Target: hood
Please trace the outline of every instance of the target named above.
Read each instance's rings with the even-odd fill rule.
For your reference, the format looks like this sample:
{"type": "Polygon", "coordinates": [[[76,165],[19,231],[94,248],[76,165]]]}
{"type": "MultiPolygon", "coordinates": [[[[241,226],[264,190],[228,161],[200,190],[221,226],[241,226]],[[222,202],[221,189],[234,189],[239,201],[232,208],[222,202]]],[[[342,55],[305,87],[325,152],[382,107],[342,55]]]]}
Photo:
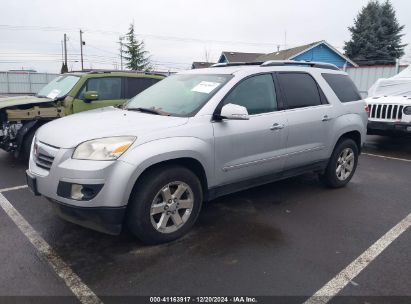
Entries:
{"type": "Polygon", "coordinates": [[[52,101],[52,99],[48,98],[41,98],[34,96],[18,96],[14,97],[8,97],[0,98],[0,109],[14,106],[32,104],[44,103],[52,101]]]}
{"type": "Polygon", "coordinates": [[[94,139],[115,136],[136,136],[160,129],[166,129],[187,123],[188,118],[184,117],[178,117],[164,116],[124,110],[112,107],[107,107],[72,115],[52,121],[41,127],[37,132],[36,136],[40,141],[50,145],[62,148],[73,148],[83,142],[94,139]]]}
{"type": "Polygon", "coordinates": [[[398,77],[399,75],[386,79],[382,78],[377,80],[371,87],[368,91],[368,96],[372,97],[377,96],[407,96],[411,97],[411,77],[398,77]]]}
{"type": "Polygon", "coordinates": [[[379,97],[370,97],[366,99],[365,100],[367,104],[396,104],[408,106],[411,106],[411,97],[407,96],[383,96],[379,97]]]}

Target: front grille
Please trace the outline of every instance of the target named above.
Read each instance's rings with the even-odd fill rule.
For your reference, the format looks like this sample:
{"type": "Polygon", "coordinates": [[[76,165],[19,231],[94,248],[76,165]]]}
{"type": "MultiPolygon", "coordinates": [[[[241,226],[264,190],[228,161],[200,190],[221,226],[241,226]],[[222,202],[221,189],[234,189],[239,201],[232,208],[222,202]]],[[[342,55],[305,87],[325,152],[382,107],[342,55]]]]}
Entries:
{"type": "Polygon", "coordinates": [[[59,148],[45,144],[45,143],[39,141],[35,141],[33,152],[34,156],[34,160],[37,166],[46,170],[50,170],[53,164],[56,155],[59,150],[59,148]]]}
{"type": "Polygon", "coordinates": [[[50,170],[51,167],[53,163],[54,159],[54,157],[45,155],[45,154],[40,153],[36,156],[36,160],[35,161],[37,166],[44,169],[49,170],[50,170]]]}
{"type": "Polygon", "coordinates": [[[379,120],[386,120],[397,121],[402,119],[403,111],[403,106],[401,105],[385,104],[369,104],[370,116],[371,119],[379,120]]]}

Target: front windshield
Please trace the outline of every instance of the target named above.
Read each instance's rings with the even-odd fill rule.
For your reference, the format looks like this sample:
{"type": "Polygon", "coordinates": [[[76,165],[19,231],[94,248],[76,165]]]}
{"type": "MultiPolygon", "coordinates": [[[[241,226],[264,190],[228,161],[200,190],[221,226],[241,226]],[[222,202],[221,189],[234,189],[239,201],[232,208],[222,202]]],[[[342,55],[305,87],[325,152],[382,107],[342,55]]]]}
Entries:
{"type": "Polygon", "coordinates": [[[68,94],[75,84],[79,81],[80,77],[71,75],[66,75],[64,76],[60,76],[56,78],[44,87],[38,92],[37,97],[47,97],[51,99],[54,99],[62,97],[68,94]]]}
{"type": "Polygon", "coordinates": [[[133,98],[126,105],[125,109],[147,108],[157,110],[171,115],[180,116],[189,116],[193,115],[233,76],[229,75],[220,75],[206,74],[202,75],[196,74],[177,74],[169,77],[150,87],[133,98]]]}

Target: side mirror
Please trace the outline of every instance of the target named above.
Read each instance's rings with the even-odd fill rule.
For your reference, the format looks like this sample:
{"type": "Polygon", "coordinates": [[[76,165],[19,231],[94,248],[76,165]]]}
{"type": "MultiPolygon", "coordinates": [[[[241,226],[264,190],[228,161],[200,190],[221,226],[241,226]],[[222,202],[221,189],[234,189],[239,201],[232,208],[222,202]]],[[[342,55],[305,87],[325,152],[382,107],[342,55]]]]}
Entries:
{"type": "Polygon", "coordinates": [[[99,95],[97,91],[88,91],[84,93],[84,101],[86,102],[90,102],[96,100],[100,99],[99,98],[99,95]]]}
{"type": "Polygon", "coordinates": [[[249,120],[249,115],[247,109],[244,107],[239,105],[228,103],[230,104],[227,104],[222,107],[220,117],[224,119],[233,120],[249,120]]]}

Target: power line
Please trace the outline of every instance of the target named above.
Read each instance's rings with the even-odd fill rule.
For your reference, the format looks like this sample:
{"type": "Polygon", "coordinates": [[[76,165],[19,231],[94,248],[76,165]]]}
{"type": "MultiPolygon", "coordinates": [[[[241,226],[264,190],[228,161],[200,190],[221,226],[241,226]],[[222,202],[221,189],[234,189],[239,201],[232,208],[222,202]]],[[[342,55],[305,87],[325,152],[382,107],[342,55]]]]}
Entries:
{"type": "MultiPolygon", "coordinates": [[[[151,34],[138,33],[136,35],[159,40],[174,41],[190,43],[194,42],[197,43],[204,43],[227,44],[235,44],[257,46],[264,46],[283,45],[282,43],[266,42],[258,42],[236,41],[222,40],[204,39],[189,37],[185,37],[171,36],[151,34]]],[[[37,26],[29,25],[25,26],[19,25],[14,25],[0,24],[0,30],[29,30],[52,31],[78,31],[78,29],[74,28],[51,26],[37,26]]],[[[113,31],[90,29],[85,28],[83,32],[95,33],[107,35],[123,35],[123,33],[117,31],[113,31]]]]}
{"type": "Polygon", "coordinates": [[[111,54],[117,55],[117,57],[120,57],[118,53],[113,52],[102,49],[94,46],[89,45],[87,46],[97,50],[111,54]]]}

